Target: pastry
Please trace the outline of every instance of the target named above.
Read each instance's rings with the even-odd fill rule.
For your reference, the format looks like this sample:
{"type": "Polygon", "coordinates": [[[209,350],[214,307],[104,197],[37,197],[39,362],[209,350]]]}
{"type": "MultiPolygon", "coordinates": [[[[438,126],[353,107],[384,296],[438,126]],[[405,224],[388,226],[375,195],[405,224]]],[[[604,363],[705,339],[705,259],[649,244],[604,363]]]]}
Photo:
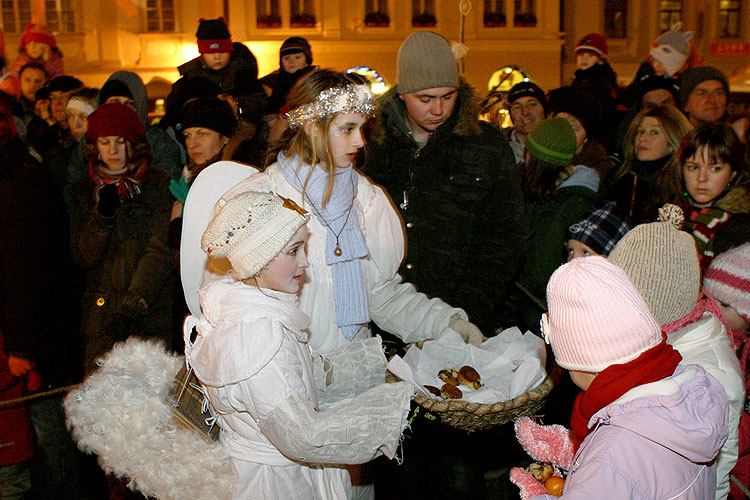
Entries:
{"type": "Polygon", "coordinates": [[[455,386],[459,386],[458,373],[454,368],[447,368],[439,371],[438,376],[444,383],[449,384],[455,386]]]}
{"type": "Polygon", "coordinates": [[[478,389],[482,386],[481,382],[481,378],[479,374],[473,367],[469,366],[464,366],[459,369],[458,374],[458,380],[460,384],[462,384],[471,389],[478,389]]]}
{"type": "Polygon", "coordinates": [[[528,466],[527,471],[538,481],[543,483],[552,476],[554,472],[554,468],[550,463],[546,462],[534,462],[528,466]]]}
{"type": "Polygon", "coordinates": [[[437,396],[440,396],[441,394],[440,390],[436,387],[431,385],[424,385],[425,389],[426,389],[431,393],[437,396]]]}
{"type": "Polygon", "coordinates": [[[440,396],[445,399],[461,399],[463,395],[460,389],[454,385],[447,383],[442,386],[440,392],[440,396]]]}

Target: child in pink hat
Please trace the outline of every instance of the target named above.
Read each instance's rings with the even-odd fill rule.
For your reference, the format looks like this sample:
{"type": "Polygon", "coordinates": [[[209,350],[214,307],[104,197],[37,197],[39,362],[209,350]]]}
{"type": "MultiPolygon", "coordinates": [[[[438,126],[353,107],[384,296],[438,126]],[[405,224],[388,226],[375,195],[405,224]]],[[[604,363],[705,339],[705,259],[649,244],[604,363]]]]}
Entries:
{"type": "MultiPolygon", "coordinates": [[[[533,458],[554,463],[568,472],[562,498],[600,498],[615,499],[654,498],[715,499],[716,467],[713,460],[727,437],[727,398],[720,384],[697,365],[678,365],[682,358],[669,344],[645,301],[623,270],[599,255],[575,259],[561,267],[551,276],[547,289],[549,311],[543,322],[543,332],[553,351],[558,364],[569,371],[574,383],[582,389],[576,400],[571,418],[571,432],[557,425],[552,429],[555,439],[549,439],[550,429],[539,426],[527,419],[516,423],[519,440],[533,458]]],[[[521,487],[521,498],[553,499],[539,482],[522,468],[511,470],[510,479],[521,487]]]]}
{"type": "Polygon", "coordinates": [[[21,38],[20,45],[20,53],[16,58],[10,70],[17,76],[23,66],[31,62],[36,62],[42,65],[50,80],[58,76],[64,75],[64,67],[63,54],[57,46],[57,42],[51,29],[47,26],[43,24],[32,24],[27,26],[21,38]]]}

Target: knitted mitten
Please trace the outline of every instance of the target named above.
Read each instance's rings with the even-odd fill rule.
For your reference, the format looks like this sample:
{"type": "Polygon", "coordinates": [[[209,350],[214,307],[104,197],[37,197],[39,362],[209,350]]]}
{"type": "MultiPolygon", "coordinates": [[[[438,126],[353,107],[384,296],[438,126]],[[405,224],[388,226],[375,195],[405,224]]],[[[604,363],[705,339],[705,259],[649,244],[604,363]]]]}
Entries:
{"type": "Polygon", "coordinates": [[[529,472],[519,467],[515,467],[510,470],[510,479],[514,484],[520,488],[520,499],[525,500],[535,495],[546,494],[550,494],[541,482],[537,481],[529,472]]]}
{"type": "Polygon", "coordinates": [[[571,466],[575,452],[575,447],[572,440],[572,431],[560,425],[553,425],[545,426],[537,424],[528,417],[522,417],[515,422],[515,430],[518,441],[529,455],[536,461],[547,462],[566,470],[571,466]]]}

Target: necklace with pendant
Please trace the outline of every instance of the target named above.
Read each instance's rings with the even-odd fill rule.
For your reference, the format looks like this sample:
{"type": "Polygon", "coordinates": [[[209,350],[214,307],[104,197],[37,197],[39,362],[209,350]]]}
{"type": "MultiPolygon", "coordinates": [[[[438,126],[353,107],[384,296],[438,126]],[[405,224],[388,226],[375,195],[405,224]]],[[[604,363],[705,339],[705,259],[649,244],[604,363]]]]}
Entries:
{"type": "MultiPolygon", "coordinates": [[[[311,206],[320,220],[324,223],[327,228],[334,234],[336,241],[336,245],[333,252],[336,257],[342,256],[342,251],[340,246],[339,241],[340,236],[345,228],[354,205],[354,194],[349,207],[343,224],[341,228],[337,234],[330,225],[321,214],[319,210],[315,206],[311,198],[306,194],[311,206]]],[[[352,180],[352,186],[353,184],[353,178],[352,180]]]]}

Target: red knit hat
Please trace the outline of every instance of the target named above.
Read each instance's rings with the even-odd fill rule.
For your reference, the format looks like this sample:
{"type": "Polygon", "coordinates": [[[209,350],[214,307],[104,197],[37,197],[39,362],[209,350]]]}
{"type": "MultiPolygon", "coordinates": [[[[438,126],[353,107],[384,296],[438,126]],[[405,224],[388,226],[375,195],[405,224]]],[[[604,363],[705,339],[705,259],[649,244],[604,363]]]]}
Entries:
{"type": "Polygon", "coordinates": [[[233,52],[232,40],[224,19],[220,17],[216,19],[200,19],[198,29],[196,33],[198,47],[200,54],[224,52],[233,52]]]}
{"type": "Polygon", "coordinates": [[[56,40],[51,29],[47,26],[42,24],[29,24],[26,28],[21,38],[21,49],[23,49],[28,42],[33,41],[47,44],[51,49],[57,45],[56,40]]]}
{"type": "Polygon", "coordinates": [[[595,54],[603,60],[606,60],[608,52],[607,44],[605,38],[601,35],[597,33],[589,33],[580,39],[577,44],[575,50],[576,54],[580,51],[589,52],[595,54]]]}
{"type": "Polygon", "coordinates": [[[90,143],[94,143],[98,137],[116,136],[124,138],[132,143],[142,142],[145,138],[145,128],[138,115],[133,109],[125,105],[118,103],[104,103],[97,108],[88,118],[88,127],[85,137],[90,143]]]}

